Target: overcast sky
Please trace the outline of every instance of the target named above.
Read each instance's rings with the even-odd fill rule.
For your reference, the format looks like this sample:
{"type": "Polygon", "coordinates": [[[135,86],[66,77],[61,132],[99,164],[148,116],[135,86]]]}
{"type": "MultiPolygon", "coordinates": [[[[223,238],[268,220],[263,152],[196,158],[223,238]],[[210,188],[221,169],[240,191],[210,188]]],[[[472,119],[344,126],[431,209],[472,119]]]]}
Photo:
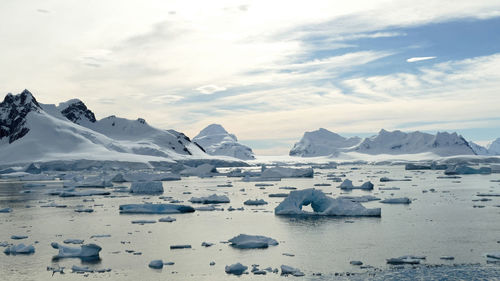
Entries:
{"type": "Polygon", "coordinates": [[[134,119],[141,117],[156,127],[180,130],[192,137],[208,124],[219,123],[259,154],[285,154],[304,132],[322,127],[347,136],[369,136],[383,128],[390,130],[456,131],[471,140],[484,141],[500,137],[500,1],[440,1],[314,1],[216,1],[34,0],[1,0],[0,5],[0,93],[18,93],[27,87],[41,103],[57,103],[78,97],[100,118],[113,115],[134,119]]]}

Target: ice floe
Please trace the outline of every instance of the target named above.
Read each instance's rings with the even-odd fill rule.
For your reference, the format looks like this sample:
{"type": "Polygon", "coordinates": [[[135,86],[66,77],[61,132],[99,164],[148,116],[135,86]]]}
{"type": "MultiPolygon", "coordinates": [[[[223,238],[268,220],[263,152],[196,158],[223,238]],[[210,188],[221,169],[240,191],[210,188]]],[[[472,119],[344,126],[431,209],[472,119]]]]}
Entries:
{"type": "Polygon", "coordinates": [[[124,214],[127,213],[131,213],[154,214],[164,214],[185,213],[194,212],[195,210],[193,207],[184,205],[168,204],[125,204],[119,206],[120,213],[124,214]]]}
{"type": "Polygon", "coordinates": [[[364,183],[360,186],[354,186],[351,180],[347,179],[345,179],[339,187],[340,189],[347,190],[356,189],[369,190],[373,190],[374,185],[369,181],[364,183]]]}
{"type": "Polygon", "coordinates": [[[81,258],[99,258],[99,253],[102,249],[101,247],[95,244],[87,244],[77,247],[73,247],[65,246],[55,242],[51,243],[51,245],[54,249],[58,249],[59,251],[55,258],[74,258],[72,257],[81,258]]]}
{"type": "Polygon", "coordinates": [[[130,192],[136,194],[162,194],[164,191],[163,187],[162,182],[158,181],[150,181],[146,182],[133,182],[130,189],[130,192]]]}
{"type": "Polygon", "coordinates": [[[248,268],[248,266],[245,266],[240,263],[236,263],[228,266],[225,266],[225,271],[227,274],[242,275],[248,268]]]}
{"type": "Polygon", "coordinates": [[[411,202],[412,201],[408,198],[406,197],[402,197],[400,198],[390,198],[378,201],[381,203],[390,204],[410,204],[411,202]]]}
{"type": "Polygon", "coordinates": [[[4,253],[8,255],[27,254],[31,254],[35,252],[35,249],[33,245],[26,245],[22,243],[19,243],[21,244],[11,246],[6,248],[4,251],[4,253]]]}
{"type": "Polygon", "coordinates": [[[229,241],[231,246],[235,248],[244,249],[267,248],[270,246],[275,246],[279,244],[276,240],[265,236],[255,235],[240,234],[240,235],[234,237],[228,240],[229,241]]]}
{"type": "Polygon", "coordinates": [[[192,197],[192,198],[188,200],[193,203],[210,204],[226,203],[230,203],[230,199],[226,196],[224,195],[220,195],[212,194],[212,195],[205,197],[192,197]]]}
{"type": "Polygon", "coordinates": [[[252,205],[256,206],[269,204],[264,200],[263,199],[253,200],[249,199],[244,202],[244,205],[252,205]]]}
{"type": "Polygon", "coordinates": [[[381,216],[381,209],[379,208],[368,209],[357,202],[350,201],[352,200],[327,197],[322,191],[314,189],[304,189],[306,190],[295,191],[291,191],[289,196],[275,208],[275,215],[300,215],[309,214],[331,216],[381,216]],[[306,212],[302,210],[302,206],[308,205],[311,204],[314,213],[306,212]]]}

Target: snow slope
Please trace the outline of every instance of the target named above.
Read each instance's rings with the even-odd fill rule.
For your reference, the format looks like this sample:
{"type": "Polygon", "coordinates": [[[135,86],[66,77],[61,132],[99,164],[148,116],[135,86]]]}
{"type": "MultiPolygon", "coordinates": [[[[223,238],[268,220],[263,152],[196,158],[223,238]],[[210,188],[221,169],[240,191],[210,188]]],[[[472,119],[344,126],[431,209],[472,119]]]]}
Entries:
{"type": "Polygon", "coordinates": [[[38,103],[31,93],[26,90],[17,95],[8,94],[0,105],[0,163],[19,163],[39,161],[62,160],[109,160],[139,162],[158,161],[164,161],[171,162],[182,159],[214,159],[192,142],[184,134],[171,130],[161,130],[148,125],[143,119],[131,120],[112,116],[96,121],[93,113],[79,100],[71,100],[57,106],[38,103]]]}
{"type": "Polygon", "coordinates": [[[233,134],[229,134],[221,125],[217,124],[211,124],[202,130],[198,135],[193,138],[193,141],[203,147],[206,152],[211,155],[221,155],[228,156],[240,159],[245,160],[255,159],[252,149],[239,143],[238,142],[236,136],[233,134]]]}
{"type": "Polygon", "coordinates": [[[461,136],[455,133],[439,132],[435,135],[416,131],[407,133],[398,130],[390,132],[382,129],[377,135],[362,140],[356,137],[347,139],[337,134],[331,132],[325,129],[321,129],[317,131],[305,133],[300,142],[296,143],[290,153],[291,156],[313,157],[331,155],[337,157],[342,153],[351,152],[355,152],[372,155],[378,155],[382,154],[393,155],[431,153],[441,157],[456,155],[474,155],[476,154],[467,141],[461,136]]]}

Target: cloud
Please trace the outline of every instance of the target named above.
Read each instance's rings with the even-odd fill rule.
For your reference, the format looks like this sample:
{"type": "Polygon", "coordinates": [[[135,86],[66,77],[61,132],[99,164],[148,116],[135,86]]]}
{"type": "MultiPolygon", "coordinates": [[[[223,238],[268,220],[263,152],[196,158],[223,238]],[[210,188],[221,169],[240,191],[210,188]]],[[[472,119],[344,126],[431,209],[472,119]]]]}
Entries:
{"type": "Polygon", "coordinates": [[[437,58],[434,56],[430,56],[428,57],[413,57],[406,60],[409,63],[421,61],[430,60],[437,58]]]}
{"type": "Polygon", "coordinates": [[[221,87],[216,85],[210,84],[211,85],[206,85],[196,88],[196,90],[203,94],[208,95],[218,92],[223,91],[227,90],[226,89],[225,87],[221,87]]]}

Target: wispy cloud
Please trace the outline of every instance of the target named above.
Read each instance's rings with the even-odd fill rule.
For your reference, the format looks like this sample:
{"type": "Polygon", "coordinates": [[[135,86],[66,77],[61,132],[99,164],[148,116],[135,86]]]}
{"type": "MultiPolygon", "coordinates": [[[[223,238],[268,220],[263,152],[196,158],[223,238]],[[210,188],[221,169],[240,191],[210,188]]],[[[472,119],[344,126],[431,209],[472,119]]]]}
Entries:
{"type": "Polygon", "coordinates": [[[413,57],[406,60],[409,63],[421,61],[430,60],[437,58],[434,56],[429,56],[427,57],[413,57]]]}

